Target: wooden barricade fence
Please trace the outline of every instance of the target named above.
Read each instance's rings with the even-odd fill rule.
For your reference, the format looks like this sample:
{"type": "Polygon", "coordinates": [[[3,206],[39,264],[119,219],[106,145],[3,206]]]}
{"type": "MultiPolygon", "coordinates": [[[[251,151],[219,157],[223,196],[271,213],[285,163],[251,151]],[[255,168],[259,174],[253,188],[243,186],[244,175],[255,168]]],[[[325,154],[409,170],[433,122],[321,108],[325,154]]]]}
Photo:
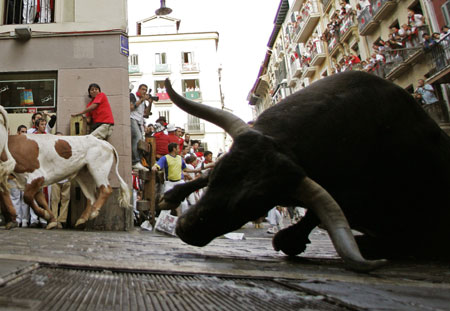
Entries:
{"type": "Polygon", "coordinates": [[[145,214],[149,213],[149,220],[152,226],[153,230],[155,229],[156,207],[157,192],[156,191],[156,172],[151,170],[156,161],[156,145],[154,137],[146,137],[145,141],[141,140],[138,145],[138,149],[144,151],[145,156],[145,160],[149,167],[149,171],[139,170],[139,179],[144,180],[144,187],[142,196],[142,200],[137,201],[137,209],[140,214],[145,214]]]}

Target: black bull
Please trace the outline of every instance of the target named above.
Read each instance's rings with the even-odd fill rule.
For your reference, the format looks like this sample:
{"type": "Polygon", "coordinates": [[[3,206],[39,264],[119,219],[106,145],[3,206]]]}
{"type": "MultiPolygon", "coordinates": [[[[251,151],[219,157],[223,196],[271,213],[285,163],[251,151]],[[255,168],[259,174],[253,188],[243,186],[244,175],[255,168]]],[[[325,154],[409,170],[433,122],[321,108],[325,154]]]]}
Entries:
{"type": "MultiPolygon", "coordinates": [[[[318,81],[285,99],[261,114],[251,129],[239,118],[229,113],[188,100],[174,92],[168,79],[165,84],[171,99],[179,107],[189,113],[209,121],[225,129],[235,140],[231,149],[216,165],[208,180],[203,180],[202,186],[208,182],[208,189],[200,201],[179,219],[176,232],[184,242],[202,247],[216,237],[239,228],[244,224],[264,215],[276,205],[307,207],[309,211],[300,222],[275,234],[273,242],[274,248],[290,255],[296,255],[304,251],[310,231],[320,223],[326,227],[337,251],[350,268],[363,271],[373,269],[383,264],[383,260],[367,261],[361,255],[357,246],[367,258],[394,258],[400,256],[441,257],[449,255],[450,227],[450,139],[405,90],[376,76],[360,72],[349,72],[335,75],[318,81]],[[364,234],[354,239],[350,227],[364,234]]],[[[164,203],[172,206],[179,203],[180,198],[193,191],[188,184],[177,187],[164,195],[164,203]]]]}

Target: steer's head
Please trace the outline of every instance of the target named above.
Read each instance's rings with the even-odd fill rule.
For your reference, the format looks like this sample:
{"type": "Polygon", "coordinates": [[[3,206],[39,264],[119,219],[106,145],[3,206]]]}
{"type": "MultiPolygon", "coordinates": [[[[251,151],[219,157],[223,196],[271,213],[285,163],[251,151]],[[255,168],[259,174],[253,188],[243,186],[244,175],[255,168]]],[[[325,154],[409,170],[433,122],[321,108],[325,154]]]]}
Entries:
{"type": "Polygon", "coordinates": [[[277,204],[289,204],[292,197],[287,194],[294,192],[299,182],[304,175],[302,171],[279,145],[272,139],[255,130],[248,129],[235,137],[233,145],[228,153],[220,159],[211,173],[208,186],[206,192],[195,206],[191,207],[186,213],[179,218],[176,231],[178,236],[187,243],[198,246],[204,246],[217,236],[236,230],[246,223],[264,215],[277,204]]]}

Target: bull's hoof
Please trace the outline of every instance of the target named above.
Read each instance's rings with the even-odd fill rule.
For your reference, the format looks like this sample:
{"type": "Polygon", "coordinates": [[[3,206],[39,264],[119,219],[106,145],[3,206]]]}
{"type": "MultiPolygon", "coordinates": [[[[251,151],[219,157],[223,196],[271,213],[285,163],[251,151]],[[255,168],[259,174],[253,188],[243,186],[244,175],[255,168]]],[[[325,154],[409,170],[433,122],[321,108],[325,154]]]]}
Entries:
{"type": "Polygon", "coordinates": [[[15,221],[11,222],[8,222],[5,227],[6,230],[8,230],[12,229],[16,227],[18,227],[18,223],[15,221]]]}
{"type": "Polygon", "coordinates": [[[49,223],[48,224],[46,227],[47,230],[49,230],[57,227],[57,223],[58,222],[54,221],[49,223]]]}
{"type": "Polygon", "coordinates": [[[92,212],[89,217],[89,220],[91,220],[95,218],[99,215],[99,211],[97,210],[93,212],[92,212]]]}
{"type": "Polygon", "coordinates": [[[83,229],[87,226],[86,225],[87,220],[83,218],[79,218],[76,223],[75,226],[75,228],[79,229],[83,229]]]}
{"type": "Polygon", "coordinates": [[[307,237],[303,238],[298,236],[296,230],[295,232],[293,226],[279,231],[274,237],[272,241],[273,248],[277,251],[281,251],[289,256],[295,256],[304,252],[307,245],[311,242],[307,237]]]}

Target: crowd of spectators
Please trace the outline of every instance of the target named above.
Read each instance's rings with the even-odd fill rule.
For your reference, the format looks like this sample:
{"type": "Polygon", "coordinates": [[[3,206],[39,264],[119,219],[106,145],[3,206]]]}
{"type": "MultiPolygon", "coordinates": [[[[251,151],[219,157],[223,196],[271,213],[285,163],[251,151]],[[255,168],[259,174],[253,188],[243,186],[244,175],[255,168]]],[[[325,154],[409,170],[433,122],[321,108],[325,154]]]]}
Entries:
{"type": "MultiPolygon", "coordinates": [[[[177,184],[194,180],[206,174],[214,166],[213,153],[202,148],[201,141],[191,139],[190,134],[186,133],[184,129],[173,124],[167,123],[166,117],[159,117],[154,124],[149,124],[145,126],[145,137],[154,137],[156,146],[156,164],[151,168],[154,170],[162,170],[164,173],[164,184],[160,189],[161,193],[167,191],[177,184]]],[[[186,211],[191,206],[196,204],[197,200],[201,197],[203,190],[201,189],[190,195],[177,211],[178,216],[186,211]]],[[[142,197],[143,183],[138,178],[136,172],[133,175],[133,197],[134,205],[136,208],[136,201],[142,197]]],[[[148,163],[143,159],[143,165],[148,167],[148,163]]],[[[139,212],[135,209],[136,216],[139,212]]]]}

